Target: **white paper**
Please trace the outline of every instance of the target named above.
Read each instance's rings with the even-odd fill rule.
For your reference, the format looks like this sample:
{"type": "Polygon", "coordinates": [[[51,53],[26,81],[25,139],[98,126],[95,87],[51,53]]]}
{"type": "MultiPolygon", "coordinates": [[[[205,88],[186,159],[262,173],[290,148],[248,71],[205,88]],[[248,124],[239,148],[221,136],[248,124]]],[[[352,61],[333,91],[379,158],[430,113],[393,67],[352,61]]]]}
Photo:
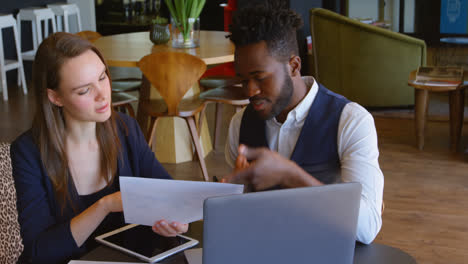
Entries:
{"type": "Polygon", "coordinates": [[[185,256],[187,260],[188,264],[202,264],[202,252],[203,254],[202,248],[197,248],[193,249],[189,249],[184,251],[185,256]]]}
{"type": "Polygon", "coordinates": [[[176,221],[182,223],[188,223],[203,219],[203,203],[205,199],[210,197],[240,194],[243,192],[243,185],[211,182],[185,181],[156,179],[135,177],[126,177],[120,176],[120,184],[125,222],[128,223],[152,226],[157,221],[164,219],[170,222],[176,221]]]}
{"type": "MultiPolygon", "coordinates": [[[[128,262],[111,262],[93,261],[88,261],[76,260],[72,260],[67,264],[116,264],[114,263],[123,264],[140,264],[142,263],[128,262]]],[[[201,262],[199,263],[201,264],[201,262]]]]}

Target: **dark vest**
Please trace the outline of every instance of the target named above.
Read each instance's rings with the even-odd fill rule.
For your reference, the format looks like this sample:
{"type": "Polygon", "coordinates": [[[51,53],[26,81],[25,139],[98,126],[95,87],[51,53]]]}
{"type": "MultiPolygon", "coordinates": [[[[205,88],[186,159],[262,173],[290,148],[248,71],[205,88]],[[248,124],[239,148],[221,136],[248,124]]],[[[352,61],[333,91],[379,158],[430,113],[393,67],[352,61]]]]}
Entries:
{"type": "MultiPolygon", "coordinates": [[[[337,150],[337,137],[339,120],[343,109],[346,104],[351,102],[344,97],[330,91],[320,84],[318,92],[306,118],[295,147],[290,158],[306,171],[320,181],[327,184],[336,182],[340,180],[340,162],[337,150]]],[[[266,135],[265,121],[259,118],[251,106],[252,105],[248,105],[243,115],[240,128],[239,143],[252,147],[268,147],[266,135]]]]}

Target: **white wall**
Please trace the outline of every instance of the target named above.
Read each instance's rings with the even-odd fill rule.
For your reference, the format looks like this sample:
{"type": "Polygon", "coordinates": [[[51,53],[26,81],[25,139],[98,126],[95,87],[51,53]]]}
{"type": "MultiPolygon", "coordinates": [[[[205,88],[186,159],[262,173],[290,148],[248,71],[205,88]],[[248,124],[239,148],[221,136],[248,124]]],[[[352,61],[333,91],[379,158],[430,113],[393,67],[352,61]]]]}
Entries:
{"type": "Polygon", "coordinates": [[[351,18],[372,18],[373,20],[377,20],[378,18],[378,2],[380,1],[374,0],[348,0],[348,16],[351,18]]]}
{"type": "MultiPolygon", "coordinates": [[[[96,21],[95,8],[95,4],[94,0],[67,0],[68,3],[75,3],[79,7],[81,15],[81,20],[82,28],[83,32],[85,30],[96,31],[96,21]]],[[[72,24],[71,25],[70,31],[72,32],[76,32],[77,30],[76,31],[77,26],[72,24]]],[[[70,20],[73,22],[74,24],[74,20],[70,20]]]]}
{"type": "Polygon", "coordinates": [[[399,20],[400,4],[400,0],[392,0],[393,2],[391,3],[393,11],[392,15],[391,13],[392,19],[392,31],[399,32],[399,20]]]}
{"type": "MultiPolygon", "coordinates": [[[[415,0],[405,0],[404,17],[404,32],[407,33],[414,33],[415,15],[415,0]]],[[[433,19],[439,19],[439,17],[435,18],[433,19]]]]}

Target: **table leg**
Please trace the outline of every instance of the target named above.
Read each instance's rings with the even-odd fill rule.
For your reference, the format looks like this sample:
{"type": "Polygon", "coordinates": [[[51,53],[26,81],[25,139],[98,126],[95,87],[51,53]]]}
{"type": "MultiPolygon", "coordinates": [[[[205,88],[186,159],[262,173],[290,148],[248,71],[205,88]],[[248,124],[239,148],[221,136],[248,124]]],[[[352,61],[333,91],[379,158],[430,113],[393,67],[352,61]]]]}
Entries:
{"type": "Polygon", "coordinates": [[[426,120],[428,105],[428,101],[429,97],[428,95],[428,91],[423,89],[415,89],[415,118],[416,136],[418,149],[422,150],[424,146],[424,137],[426,120]]]}
{"type": "Polygon", "coordinates": [[[453,152],[457,152],[460,141],[460,137],[462,128],[464,111],[464,99],[465,93],[464,89],[457,89],[449,92],[450,118],[450,131],[451,149],[453,152]]]}

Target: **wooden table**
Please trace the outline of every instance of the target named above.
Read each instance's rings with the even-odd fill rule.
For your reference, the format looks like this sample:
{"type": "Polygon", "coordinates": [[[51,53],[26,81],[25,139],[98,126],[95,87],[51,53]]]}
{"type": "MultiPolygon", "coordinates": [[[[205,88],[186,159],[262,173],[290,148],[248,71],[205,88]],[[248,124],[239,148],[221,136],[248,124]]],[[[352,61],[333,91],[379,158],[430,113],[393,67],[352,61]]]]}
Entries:
{"type": "Polygon", "coordinates": [[[109,66],[122,67],[137,67],[137,62],[144,56],[154,52],[168,51],[179,52],[185,52],[199,57],[208,65],[230,62],[234,61],[234,46],[226,36],[229,33],[222,31],[200,31],[200,47],[189,49],[179,49],[171,47],[171,42],[163,45],[153,45],[149,38],[149,32],[140,32],[121,34],[102,37],[94,42],[95,46],[101,51],[109,66]]]}
{"type": "Polygon", "coordinates": [[[450,122],[450,138],[452,151],[456,152],[459,146],[464,112],[464,103],[465,89],[468,85],[468,75],[464,74],[464,82],[460,85],[446,84],[448,85],[433,85],[426,83],[415,83],[416,71],[412,71],[409,76],[408,85],[409,85],[415,88],[415,120],[417,144],[418,148],[422,150],[424,146],[424,137],[426,120],[429,98],[429,92],[449,92],[450,122]]]}
{"type": "MultiPolygon", "coordinates": [[[[163,45],[153,45],[149,38],[149,32],[140,32],[121,34],[103,37],[94,42],[95,46],[100,50],[109,66],[120,67],[137,67],[137,62],[143,57],[154,52],[170,51],[177,52],[185,52],[199,57],[208,65],[230,62],[234,61],[234,46],[226,36],[229,33],[218,31],[200,31],[200,47],[189,49],[177,49],[172,47],[171,42],[163,45]]],[[[178,163],[192,160],[193,154],[189,131],[185,122],[179,118],[162,118],[158,123],[155,142],[153,148],[159,161],[165,163],[178,163]]],[[[205,156],[212,150],[211,141],[206,123],[204,122],[200,135],[205,156]]],[[[161,98],[156,89],[150,89],[150,84],[144,77],[140,93],[140,98],[161,98]]],[[[148,117],[140,115],[142,111],[138,111],[137,115],[137,119],[144,133],[148,130],[148,117]]],[[[195,87],[186,94],[191,95],[199,92],[199,87],[195,87]]]]}

